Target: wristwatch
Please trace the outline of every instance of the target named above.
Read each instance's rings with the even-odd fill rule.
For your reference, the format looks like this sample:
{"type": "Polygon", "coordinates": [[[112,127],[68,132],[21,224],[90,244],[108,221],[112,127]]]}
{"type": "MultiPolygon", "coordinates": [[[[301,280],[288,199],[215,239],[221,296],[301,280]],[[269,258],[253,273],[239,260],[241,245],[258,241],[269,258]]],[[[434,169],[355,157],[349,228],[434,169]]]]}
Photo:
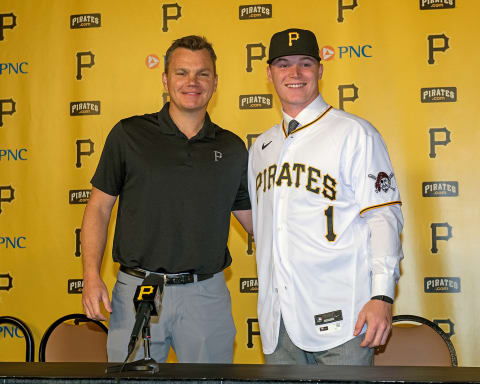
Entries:
{"type": "Polygon", "coordinates": [[[371,297],[371,300],[379,300],[384,301],[388,303],[393,304],[393,299],[387,296],[383,295],[379,295],[371,297]]]}

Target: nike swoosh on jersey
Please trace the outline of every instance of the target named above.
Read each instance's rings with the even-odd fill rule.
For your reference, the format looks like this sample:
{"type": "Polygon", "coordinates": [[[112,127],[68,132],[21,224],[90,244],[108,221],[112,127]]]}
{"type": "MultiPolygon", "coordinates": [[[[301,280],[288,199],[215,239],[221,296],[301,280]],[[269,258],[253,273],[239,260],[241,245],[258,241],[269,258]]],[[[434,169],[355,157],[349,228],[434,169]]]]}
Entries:
{"type": "Polygon", "coordinates": [[[271,141],[267,143],[263,143],[262,146],[262,150],[264,150],[268,145],[272,143],[272,141],[271,141]]]}

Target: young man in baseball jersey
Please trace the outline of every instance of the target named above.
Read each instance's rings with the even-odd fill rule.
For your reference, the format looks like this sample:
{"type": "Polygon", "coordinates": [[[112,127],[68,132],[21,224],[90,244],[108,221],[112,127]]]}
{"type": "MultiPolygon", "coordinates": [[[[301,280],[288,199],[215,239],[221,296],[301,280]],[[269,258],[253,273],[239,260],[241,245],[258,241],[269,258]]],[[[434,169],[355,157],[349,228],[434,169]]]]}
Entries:
{"type": "Polygon", "coordinates": [[[282,104],[283,120],[258,137],[250,150],[249,165],[249,189],[252,207],[259,285],[258,312],[263,349],[268,364],[284,364],[372,365],[373,348],[385,343],[391,328],[392,307],[395,285],[399,277],[399,262],[403,257],[399,235],[403,226],[400,196],[385,144],[378,131],[365,120],[328,105],[319,93],[318,83],[323,73],[316,37],[310,30],[290,29],[273,34],[270,44],[267,73],[282,104]]]}

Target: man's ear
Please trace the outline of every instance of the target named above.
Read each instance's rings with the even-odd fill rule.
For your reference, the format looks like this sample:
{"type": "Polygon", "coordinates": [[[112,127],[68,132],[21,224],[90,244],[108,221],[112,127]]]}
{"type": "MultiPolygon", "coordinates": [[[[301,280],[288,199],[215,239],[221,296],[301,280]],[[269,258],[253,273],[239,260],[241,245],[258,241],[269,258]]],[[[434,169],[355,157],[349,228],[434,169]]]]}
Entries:
{"type": "Polygon", "coordinates": [[[271,71],[271,67],[269,64],[267,67],[267,76],[269,80],[269,81],[273,83],[271,71]]]}
{"type": "Polygon", "coordinates": [[[162,82],[164,87],[167,92],[168,92],[167,77],[167,75],[164,71],[162,74],[162,82]]]}

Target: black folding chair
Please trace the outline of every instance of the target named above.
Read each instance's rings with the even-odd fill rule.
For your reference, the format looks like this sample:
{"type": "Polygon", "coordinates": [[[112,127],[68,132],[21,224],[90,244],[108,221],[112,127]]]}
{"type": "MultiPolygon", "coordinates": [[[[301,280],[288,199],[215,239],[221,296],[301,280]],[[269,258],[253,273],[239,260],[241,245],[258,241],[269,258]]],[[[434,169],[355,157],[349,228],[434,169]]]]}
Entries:
{"type": "Polygon", "coordinates": [[[0,324],[7,324],[15,326],[20,329],[24,336],[26,345],[26,353],[25,362],[33,362],[34,360],[35,350],[34,345],[34,341],[32,333],[26,324],[21,320],[15,317],[9,316],[0,316],[0,324]]]}

